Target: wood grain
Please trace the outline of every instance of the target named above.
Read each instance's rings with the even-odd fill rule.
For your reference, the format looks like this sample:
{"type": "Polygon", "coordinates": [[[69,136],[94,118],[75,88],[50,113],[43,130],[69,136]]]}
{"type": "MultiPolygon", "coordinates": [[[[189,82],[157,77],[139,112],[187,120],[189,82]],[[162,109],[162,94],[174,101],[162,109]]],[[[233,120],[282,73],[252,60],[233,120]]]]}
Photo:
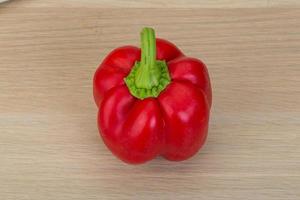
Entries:
{"type": "Polygon", "coordinates": [[[14,1],[14,6],[6,4],[0,8],[0,188],[0,199],[53,199],[57,200],[76,199],[203,199],[207,200],[220,199],[273,199],[299,199],[300,173],[300,30],[299,22],[300,9],[269,8],[243,9],[144,9],[98,8],[34,7],[21,7],[15,6],[24,1],[14,1]],[[96,123],[97,110],[92,98],[92,78],[95,70],[103,57],[112,49],[118,46],[128,44],[138,45],[140,28],[144,26],[154,26],[159,37],[167,38],[175,43],[189,56],[200,58],[208,65],[213,85],[213,106],[208,140],[201,152],[191,159],[180,163],[169,162],[159,158],[145,165],[133,166],[124,164],[111,155],[99,138],[96,123]]]}
{"type": "Polygon", "coordinates": [[[130,8],[252,8],[281,7],[291,7],[291,8],[300,6],[300,0],[174,0],[123,0],[66,0],[64,1],[58,0],[12,0],[10,1],[16,1],[19,3],[10,4],[10,6],[15,7],[56,7],[78,7],[93,8],[97,7],[106,8],[110,8],[114,7],[119,8],[125,8],[123,7],[130,8]]]}

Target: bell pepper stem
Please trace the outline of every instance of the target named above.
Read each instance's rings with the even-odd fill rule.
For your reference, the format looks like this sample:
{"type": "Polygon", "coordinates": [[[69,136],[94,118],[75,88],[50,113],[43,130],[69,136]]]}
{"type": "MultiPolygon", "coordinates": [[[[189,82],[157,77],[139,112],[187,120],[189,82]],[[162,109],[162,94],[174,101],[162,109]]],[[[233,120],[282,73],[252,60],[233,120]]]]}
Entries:
{"type": "Polygon", "coordinates": [[[156,44],[155,33],[153,29],[151,28],[144,28],[141,33],[141,64],[150,66],[155,64],[156,56],[156,44]]]}
{"type": "Polygon", "coordinates": [[[158,85],[159,80],[160,76],[160,70],[156,64],[156,44],[155,33],[153,29],[151,28],[144,28],[141,33],[141,60],[139,68],[137,69],[135,83],[138,88],[141,88],[150,89],[154,86],[158,85]]]}
{"type": "Polygon", "coordinates": [[[137,61],[129,74],[125,79],[125,82],[131,94],[139,99],[143,99],[149,97],[157,97],[165,88],[170,82],[170,78],[168,68],[166,62],[161,60],[156,60],[156,41],[154,29],[146,27],[142,29],[141,36],[141,61],[137,61]]]}

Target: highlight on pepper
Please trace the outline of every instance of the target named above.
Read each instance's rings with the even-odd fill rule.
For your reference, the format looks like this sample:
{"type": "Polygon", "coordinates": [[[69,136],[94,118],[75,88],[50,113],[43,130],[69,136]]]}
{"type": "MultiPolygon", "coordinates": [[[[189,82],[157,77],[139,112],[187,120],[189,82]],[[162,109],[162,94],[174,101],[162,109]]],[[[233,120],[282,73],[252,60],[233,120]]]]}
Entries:
{"type": "Polygon", "coordinates": [[[184,55],[174,44],[164,39],[156,38],[154,29],[146,27],[142,29],[140,37],[140,48],[130,45],[116,48],[107,55],[94,74],[93,86],[94,100],[99,110],[98,115],[98,124],[99,132],[108,149],[117,157],[126,163],[135,164],[144,163],[159,156],[172,161],[181,161],[189,158],[196,154],[205,142],[207,136],[210,110],[212,101],[212,93],[209,75],[206,66],[201,60],[184,55]]]}

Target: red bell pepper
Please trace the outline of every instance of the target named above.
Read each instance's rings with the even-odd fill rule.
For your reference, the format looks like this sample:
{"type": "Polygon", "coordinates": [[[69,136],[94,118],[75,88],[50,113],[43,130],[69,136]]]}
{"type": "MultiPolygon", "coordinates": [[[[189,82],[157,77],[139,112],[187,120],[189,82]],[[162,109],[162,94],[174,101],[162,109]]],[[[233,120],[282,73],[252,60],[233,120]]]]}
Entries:
{"type": "Polygon", "coordinates": [[[133,46],[127,46],[116,48],[103,61],[95,73],[93,88],[95,102],[99,108],[98,121],[99,131],[106,145],[117,157],[126,162],[134,164],[143,163],[160,155],[169,160],[180,161],[191,157],[199,150],[204,143],[207,135],[209,116],[212,98],[210,80],[206,66],[198,59],[187,57],[173,44],[165,40],[156,38],[153,28],[144,28],[141,33],[141,49],[133,46]]]}

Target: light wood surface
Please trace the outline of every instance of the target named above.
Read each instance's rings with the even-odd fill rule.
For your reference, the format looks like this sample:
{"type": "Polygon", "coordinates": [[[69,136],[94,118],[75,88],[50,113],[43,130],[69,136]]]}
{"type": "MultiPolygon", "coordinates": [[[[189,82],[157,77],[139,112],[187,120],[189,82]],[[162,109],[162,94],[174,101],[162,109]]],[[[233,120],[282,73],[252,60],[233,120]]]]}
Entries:
{"type": "MultiPolygon", "coordinates": [[[[265,8],[258,3],[259,8],[211,9],[192,8],[179,8],[158,9],[112,8],[98,6],[109,1],[104,1],[93,8],[90,0],[87,7],[80,1],[50,1],[17,0],[0,5],[0,199],[36,200],[47,199],[63,200],[70,199],[202,199],[207,200],[258,199],[300,199],[300,27],[300,9],[284,8],[265,8]],[[124,164],[111,155],[99,138],[96,123],[97,110],[92,98],[92,78],[95,70],[103,57],[113,48],[127,44],[138,45],[140,29],[144,26],[154,26],[159,37],[166,38],[177,44],[189,56],[200,58],[207,64],[213,84],[213,106],[207,143],[200,153],[191,159],[184,162],[169,162],[159,158],[144,165],[134,166],[124,164]]],[[[300,1],[281,1],[282,5],[291,2],[296,4],[300,1]]],[[[242,7],[253,7],[251,2],[242,7]]],[[[227,0],[224,5],[234,1],[227,0]]]]}
{"type": "Polygon", "coordinates": [[[118,7],[143,8],[200,8],[249,8],[284,7],[300,7],[300,0],[63,0],[65,1],[59,0],[13,0],[19,2],[16,4],[12,4],[9,6],[18,7],[78,7],[93,8],[97,7],[104,8],[118,7]]]}

